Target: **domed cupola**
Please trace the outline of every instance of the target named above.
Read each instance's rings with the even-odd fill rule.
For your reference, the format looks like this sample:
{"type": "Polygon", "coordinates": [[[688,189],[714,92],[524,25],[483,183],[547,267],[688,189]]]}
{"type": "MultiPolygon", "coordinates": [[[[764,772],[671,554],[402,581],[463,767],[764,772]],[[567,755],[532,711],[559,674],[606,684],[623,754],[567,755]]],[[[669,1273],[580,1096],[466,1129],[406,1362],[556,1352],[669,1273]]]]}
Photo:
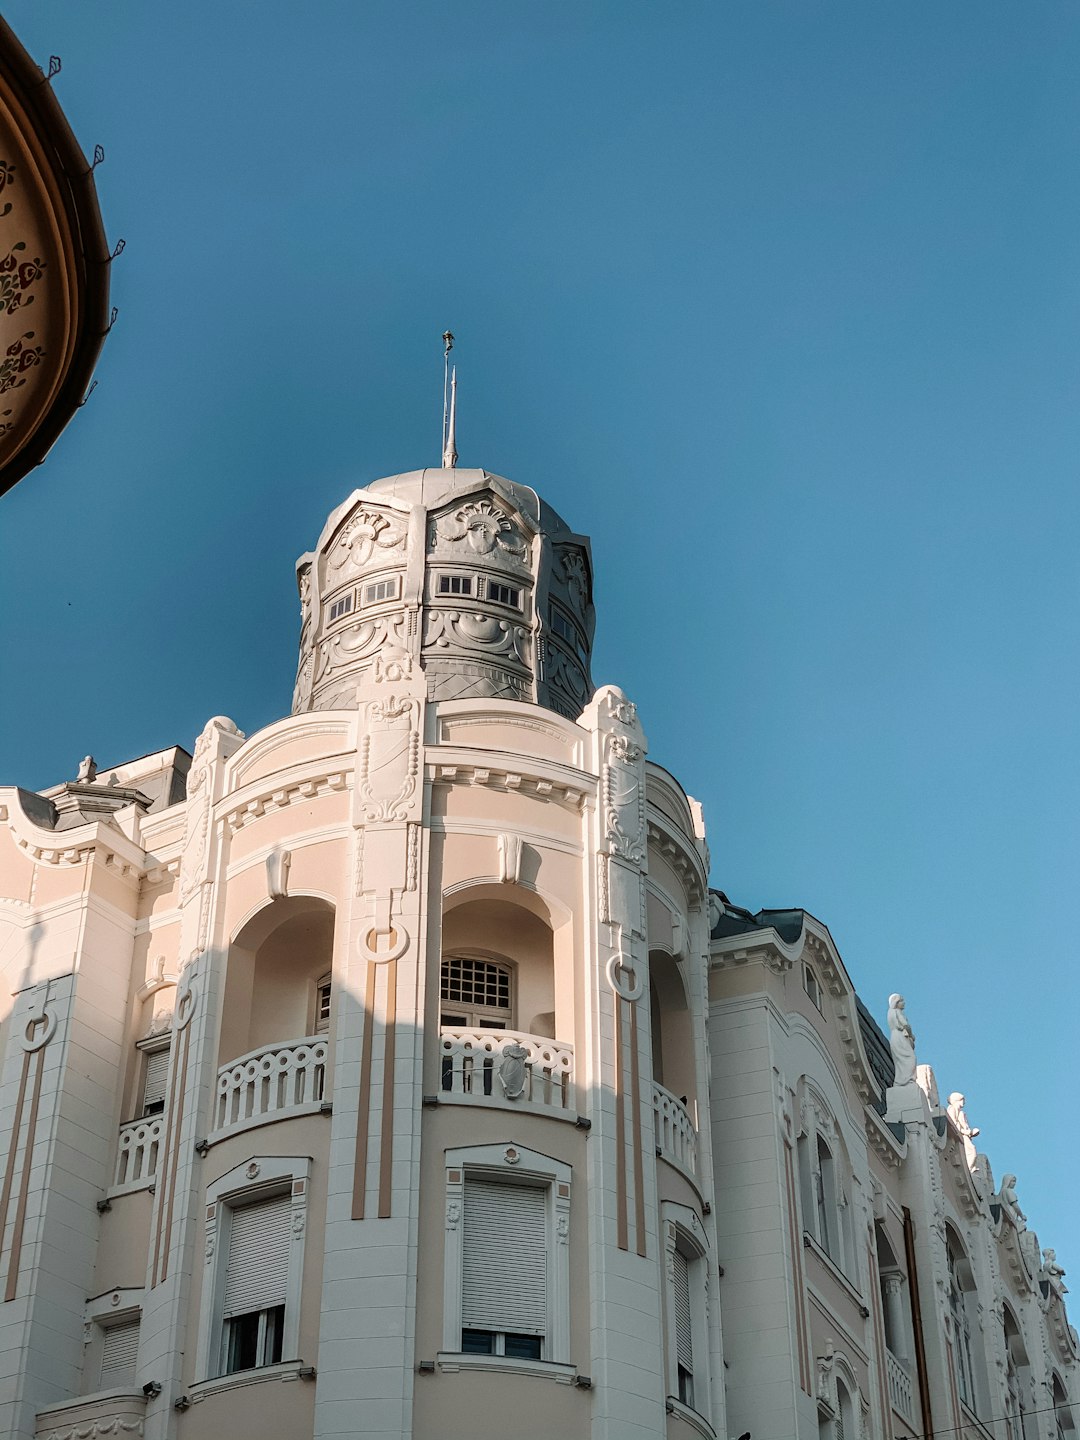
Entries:
{"type": "Polygon", "coordinates": [[[425,469],[383,479],[355,492],[329,518],[314,552],[302,556],[297,565],[302,614],[299,665],[292,711],[344,708],[356,702],[357,688],[367,671],[394,676],[420,662],[430,699],[494,698],[538,703],[576,720],[592,692],[590,657],[594,626],[591,555],[588,538],[574,533],[531,489],[478,469],[425,469]]]}

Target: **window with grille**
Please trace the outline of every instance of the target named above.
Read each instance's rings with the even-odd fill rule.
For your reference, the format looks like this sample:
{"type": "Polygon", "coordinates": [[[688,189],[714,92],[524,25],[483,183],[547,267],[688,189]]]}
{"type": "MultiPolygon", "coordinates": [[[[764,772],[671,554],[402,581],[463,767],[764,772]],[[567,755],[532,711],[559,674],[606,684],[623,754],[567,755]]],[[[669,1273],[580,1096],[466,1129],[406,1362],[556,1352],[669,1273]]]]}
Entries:
{"type": "Polygon", "coordinates": [[[442,960],[441,978],[442,1024],[456,1024],[481,1028],[507,1029],[511,1022],[512,999],[510,967],[480,957],[448,956],[442,960]]]}
{"type": "Polygon", "coordinates": [[[331,605],[329,613],[329,622],[333,622],[350,612],[353,606],[353,596],[349,594],[337,600],[331,605]]]}
{"type": "Polygon", "coordinates": [[[488,581],[486,590],[487,598],[493,602],[520,609],[520,590],[515,587],[492,581],[488,581]]]}
{"type": "Polygon", "coordinates": [[[394,599],[397,595],[397,578],[390,578],[373,582],[365,586],[364,593],[364,604],[372,604],[394,599]]]}
{"type": "Polygon", "coordinates": [[[504,1183],[466,1176],[464,1187],[462,1281],[461,1351],[474,1354],[494,1354],[537,1360],[545,1358],[545,1339],[548,1327],[547,1236],[548,1187],[504,1183]]]}
{"type": "Polygon", "coordinates": [[[227,1374],[277,1363],[281,1360],[289,1261],[291,1203],[288,1192],[231,1209],[229,1225],[229,1248],[224,1292],[221,1373],[227,1374]]]}
{"type": "Polygon", "coordinates": [[[473,592],[473,582],[472,577],[459,575],[439,575],[437,583],[437,593],[441,595],[450,595],[471,596],[473,592]]]}
{"type": "Polygon", "coordinates": [[[170,1051],[168,1045],[144,1053],[143,1091],[141,1115],[145,1117],[161,1114],[164,1110],[170,1051]]]}
{"type": "Polygon", "coordinates": [[[132,1386],[135,1380],[140,1328],[140,1320],[137,1316],[110,1325],[104,1329],[99,1388],[105,1390],[132,1386]]]}

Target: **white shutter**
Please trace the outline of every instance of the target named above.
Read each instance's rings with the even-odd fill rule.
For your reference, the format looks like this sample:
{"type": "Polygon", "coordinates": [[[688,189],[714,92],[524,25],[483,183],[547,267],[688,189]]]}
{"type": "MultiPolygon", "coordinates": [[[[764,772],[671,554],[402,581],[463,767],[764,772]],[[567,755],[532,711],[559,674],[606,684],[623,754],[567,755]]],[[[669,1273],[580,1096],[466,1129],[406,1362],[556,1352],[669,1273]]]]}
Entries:
{"type": "Polygon", "coordinates": [[[170,1051],[166,1047],[146,1054],[146,1062],[143,1100],[143,1110],[144,1114],[156,1107],[162,1106],[165,1098],[170,1051]]]}
{"type": "Polygon", "coordinates": [[[99,1387],[103,1390],[119,1388],[134,1383],[140,1328],[139,1318],[105,1327],[99,1387]]]}
{"type": "Polygon", "coordinates": [[[464,1194],[462,1328],[544,1336],[547,1329],[547,1191],[543,1188],[465,1178],[464,1194]]]}
{"type": "Polygon", "coordinates": [[[678,1250],[674,1251],[674,1300],[676,1345],[678,1364],[689,1373],[693,1374],[692,1329],[688,1265],[687,1258],[678,1250]]]}
{"type": "Polygon", "coordinates": [[[231,1210],[229,1253],[223,1311],[224,1319],[285,1304],[289,1261],[291,1204],[289,1195],[285,1194],[231,1210]]]}

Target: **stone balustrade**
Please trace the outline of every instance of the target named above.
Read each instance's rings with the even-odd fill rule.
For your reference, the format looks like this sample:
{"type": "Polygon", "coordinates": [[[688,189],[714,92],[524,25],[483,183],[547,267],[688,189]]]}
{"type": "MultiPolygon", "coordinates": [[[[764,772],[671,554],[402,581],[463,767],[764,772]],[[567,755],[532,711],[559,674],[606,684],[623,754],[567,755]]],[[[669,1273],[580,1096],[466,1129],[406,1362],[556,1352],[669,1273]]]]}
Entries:
{"type": "Polygon", "coordinates": [[[548,1038],[501,1030],[485,1031],[443,1026],[440,1032],[441,1099],[451,1103],[474,1103],[520,1107],[555,1112],[573,1119],[573,1045],[548,1038]]]}
{"type": "Polygon", "coordinates": [[[328,1045],[326,1037],[306,1037],[296,1041],[264,1047],[237,1058],[219,1069],[215,1099],[213,1139],[221,1138],[224,1133],[319,1110],[325,1098],[328,1045]]]}
{"type": "Polygon", "coordinates": [[[155,1181],[162,1133],[164,1126],[164,1117],[159,1115],[131,1121],[121,1126],[119,1134],[116,1168],[112,1193],[132,1191],[149,1187],[155,1181]]]}
{"type": "Polygon", "coordinates": [[[660,1155],[696,1180],[698,1167],[698,1141],[697,1130],[686,1106],[674,1095],[659,1084],[653,1083],[653,1107],[656,1147],[660,1155]]]}
{"type": "Polygon", "coordinates": [[[891,1405],[900,1415],[909,1420],[913,1420],[913,1389],[911,1375],[904,1362],[897,1358],[890,1350],[886,1349],[886,1364],[888,1388],[891,1405]]]}

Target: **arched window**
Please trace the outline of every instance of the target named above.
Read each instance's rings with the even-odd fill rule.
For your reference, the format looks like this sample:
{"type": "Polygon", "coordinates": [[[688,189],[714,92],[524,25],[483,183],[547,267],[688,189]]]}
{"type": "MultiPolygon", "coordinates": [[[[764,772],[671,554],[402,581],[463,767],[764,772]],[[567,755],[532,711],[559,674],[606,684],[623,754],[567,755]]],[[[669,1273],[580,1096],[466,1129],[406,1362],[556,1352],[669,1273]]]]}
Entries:
{"type": "Polygon", "coordinates": [[[950,1230],[947,1235],[948,1301],[953,1331],[954,1366],[960,1399],[972,1412],[977,1410],[977,1390],[972,1335],[974,1327],[975,1285],[970,1263],[958,1237],[950,1230]]]}
{"type": "Polygon", "coordinates": [[[852,1397],[843,1380],[838,1378],[836,1383],[837,1395],[835,1434],[836,1440],[857,1440],[858,1433],[855,1421],[855,1413],[852,1397]]]}
{"type": "Polygon", "coordinates": [[[802,1129],[797,1142],[797,1156],[803,1228],[829,1260],[846,1274],[854,1272],[854,1256],[847,1199],[850,1174],[836,1125],[820,1097],[808,1087],[801,1102],[802,1129]]]}
{"type": "Polygon", "coordinates": [[[1052,1396],[1054,1408],[1054,1421],[1057,1440],[1075,1440],[1076,1432],[1072,1411],[1064,1385],[1059,1376],[1055,1374],[1052,1383],[1052,1396]]]}
{"type": "Polygon", "coordinates": [[[1006,1358],[1006,1418],[1009,1440],[1026,1440],[1026,1412],[1030,1406],[1031,1397],[1030,1388],[1031,1384],[1028,1358],[1017,1320],[1010,1308],[1006,1304],[1003,1314],[1004,1339],[1006,1358]]]}

